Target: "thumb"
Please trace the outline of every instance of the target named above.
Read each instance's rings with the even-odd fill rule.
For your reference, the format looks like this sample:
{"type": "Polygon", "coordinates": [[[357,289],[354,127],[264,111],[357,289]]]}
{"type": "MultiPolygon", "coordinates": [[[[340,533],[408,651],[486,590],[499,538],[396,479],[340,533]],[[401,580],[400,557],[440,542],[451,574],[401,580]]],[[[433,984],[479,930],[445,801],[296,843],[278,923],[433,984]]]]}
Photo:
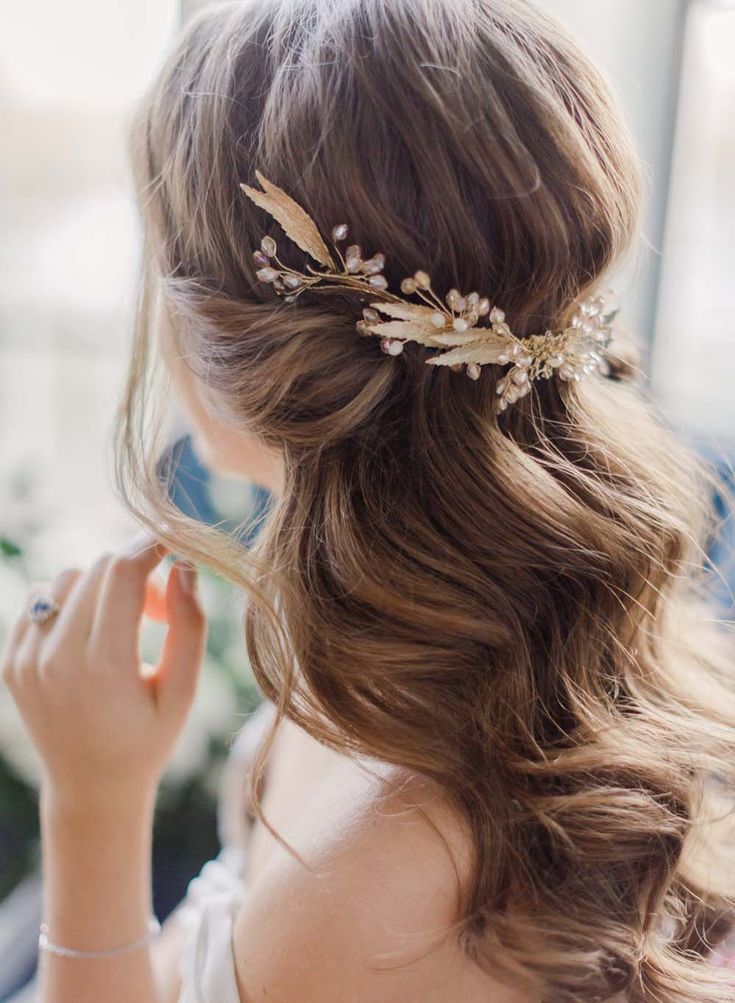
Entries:
{"type": "Polygon", "coordinates": [[[156,674],[156,687],[161,706],[186,712],[193,698],[205,652],[207,621],[197,591],[197,569],[186,561],[176,561],[170,571],[167,583],[165,601],[169,625],[156,674]]]}

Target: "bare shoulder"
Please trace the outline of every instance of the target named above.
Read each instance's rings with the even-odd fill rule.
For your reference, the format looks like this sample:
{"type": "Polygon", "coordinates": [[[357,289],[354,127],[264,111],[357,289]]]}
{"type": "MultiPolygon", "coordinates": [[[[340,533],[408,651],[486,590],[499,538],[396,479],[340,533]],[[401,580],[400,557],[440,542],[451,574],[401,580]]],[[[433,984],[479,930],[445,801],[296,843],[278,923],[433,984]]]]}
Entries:
{"type": "Polygon", "coordinates": [[[431,782],[371,763],[374,775],[349,763],[332,775],[310,807],[308,822],[280,831],[304,861],[303,865],[280,847],[254,885],[235,923],[234,940],[237,972],[243,1003],[349,1003],[403,1003],[415,999],[425,1003],[488,998],[489,979],[463,955],[456,936],[456,909],[460,890],[471,868],[471,837],[446,800],[431,782]]]}

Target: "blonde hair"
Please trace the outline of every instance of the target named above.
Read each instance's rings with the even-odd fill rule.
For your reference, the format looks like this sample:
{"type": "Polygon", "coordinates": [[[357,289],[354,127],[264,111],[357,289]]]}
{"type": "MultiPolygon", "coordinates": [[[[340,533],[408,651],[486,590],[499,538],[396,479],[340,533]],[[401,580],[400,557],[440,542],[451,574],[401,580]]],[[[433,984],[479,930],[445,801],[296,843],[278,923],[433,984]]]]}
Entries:
{"type": "Polygon", "coordinates": [[[390,287],[418,268],[428,268],[438,291],[478,289],[503,307],[518,337],[556,324],[573,300],[592,289],[639,238],[642,175],[634,145],[607,83],[557,24],[524,0],[255,0],[208,9],[189,26],[140,109],[133,131],[134,163],[147,236],[146,273],[128,386],[120,415],[117,471],[121,493],[133,512],[179,552],[205,563],[247,590],[246,638],[257,681],[280,710],[325,744],[378,757],[438,783],[473,834],[473,872],[457,903],[457,928],[468,954],[490,972],[558,1003],[625,993],[630,1001],[710,1003],[731,998],[721,974],[703,961],[714,920],[731,906],[687,856],[704,824],[709,787],[732,773],[735,721],[728,667],[720,668],[693,600],[707,520],[704,476],[697,462],[654,417],[640,390],[622,380],[591,379],[577,386],[544,380],[502,417],[493,405],[500,369],[487,366],[478,382],[422,364],[425,350],[413,345],[395,360],[353,330],[361,305],[347,294],[306,293],[291,307],[256,280],[252,251],[272,231],[285,262],[300,266],[301,255],[239,191],[257,170],[288,191],[326,231],[344,220],[365,250],[385,250],[390,287]],[[152,333],[158,313],[170,317],[178,344],[211,411],[232,426],[256,433],[284,458],[285,486],[254,552],[184,516],[169,502],[156,460],[162,439],[152,333]]]}

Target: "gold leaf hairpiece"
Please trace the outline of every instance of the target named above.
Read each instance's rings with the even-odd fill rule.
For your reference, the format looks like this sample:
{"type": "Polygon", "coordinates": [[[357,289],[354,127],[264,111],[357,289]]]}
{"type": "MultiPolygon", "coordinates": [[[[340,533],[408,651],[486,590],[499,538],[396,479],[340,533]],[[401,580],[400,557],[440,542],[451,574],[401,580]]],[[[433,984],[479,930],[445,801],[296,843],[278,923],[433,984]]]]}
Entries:
{"type": "Polygon", "coordinates": [[[326,268],[334,270],[335,264],[325,243],[311,217],[289,196],[281,189],[266,179],[260,172],[256,171],[256,177],[264,190],[263,193],[242,183],[241,187],[250,199],[271,215],[281,226],[286,234],[304,251],[326,268]]]}
{"type": "Polygon", "coordinates": [[[580,302],[566,329],[518,338],[513,335],[502,310],[474,291],[462,296],[457,289],[451,289],[443,302],[432,289],[429,273],[421,270],[401,281],[401,292],[419,297],[423,303],[412,302],[390,291],[384,275],[385,255],[379,252],[365,259],[360,245],[348,245],[343,253],[339,246],[349,236],[346,222],[332,227],[331,236],[338,267],[313,219],[289,195],[255,171],[263,192],[244,184],[240,186],[247,196],[276,220],[298,247],[323,267],[320,271],[307,263],[305,272],[286,267],[278,258],[276,241],[270,236],[263,237],[260,248],[253,252],[258,280],[273,285],[275,293],[291,303],[305,290],[314,288],[348,290],[373,296],[355,327],[362,334],[379,337],[382,350],[393,357],[401,354],[407,342],[414,342],[438,351],[426,360],[428,364],[465,370],[470,379],[478,380],[483,365],[510,366],[496,387],[501,411],[530,392],[533,380],[558,376],[562,381],[579,380],[593,371],[607,372],[605,352],[612,335],[612,322],[618,310],[609,308],[606,294],[591,295],[580,302]],[[480,321],[487,316],[489,326],[480,321]]]}

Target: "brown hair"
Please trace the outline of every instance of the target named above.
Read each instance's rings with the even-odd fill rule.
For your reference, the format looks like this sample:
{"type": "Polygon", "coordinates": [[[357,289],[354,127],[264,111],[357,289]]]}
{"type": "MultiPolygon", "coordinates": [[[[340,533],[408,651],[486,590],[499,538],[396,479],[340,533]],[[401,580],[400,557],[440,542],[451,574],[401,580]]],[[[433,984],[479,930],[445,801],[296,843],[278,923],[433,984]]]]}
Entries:
{"type": "Polygon", "coordinates": [[[458,903],[458,927],[468,953],[495,976],[509,978],[555,1003],[626,993],[630,1001],[710,1003],[731,998],[720,974],[701,960],[711,920],[727,905],[688,859],[713,783],[732,772],[735,716],[727,668],[720,670],[693,599],[706,521],[704,479],[696,460],[663,428],[635,386],[595,377],[578,385],[547,380],[502,416],[494,404],[499,369],[486,366],[479,381],[425,365],[425,350],[413,344],[396,360],[353,330],[362,305],[347,293],[306,293],[289,306],[256,280],[252,249],[271,231],[286,262],[300,267],[303,256],[239,190],[259,170],[302,204],[325,232],[343,220],[366,251],[386,251],[390,288],[418,268],[427,268],[438,292],[477,290],[502,306],[517,336],[557,326],[572,302],[595,287],[639,238],[641,172],[634,146],[605,80],[558,25],[524,0],[254,0],[211,7],[190,25],[141,108],[132,133],[137,180],[147,233],[147,270],[133,361],[119,426],[118,478],[129,507],[178,551],[206,563],[248,590],[247,639],[255,675],[268,698],[312,735],[345,753],[355,750],[414,771],[439,785],[470,829],[476,853],[471,878],[458,903]],[[228,536],[185,519],[167,500],[155,462],[158,442],[145,405],[162,403],[150,380],[156,303],[162,306],[211,412],[235,427],[255,432],[284,455],[285,486],[254,552],[248,555],[228,536]]]}

